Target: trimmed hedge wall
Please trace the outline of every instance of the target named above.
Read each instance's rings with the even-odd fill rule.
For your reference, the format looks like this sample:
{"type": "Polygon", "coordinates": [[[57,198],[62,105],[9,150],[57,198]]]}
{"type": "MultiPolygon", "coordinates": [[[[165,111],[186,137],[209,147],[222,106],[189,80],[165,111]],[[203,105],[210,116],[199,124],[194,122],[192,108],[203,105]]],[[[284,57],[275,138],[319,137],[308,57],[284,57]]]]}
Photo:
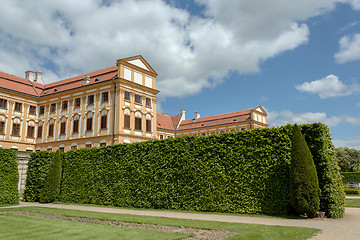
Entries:
{"type": "Polygon", "coordinates": [[[325,124],[319,123],[315,123],[313,124],[307,124],[303,125],[301,130],[311,151],[317,171],[319,182],[319,186],[321,190],[320,209],[326,212],[327,217],[336,218],[342,217],[345,211],[345,194],[337,158],[335,148],[331,141],[331,136],[328,128],[325,124]]]}
{"type": "MultiPolygon", "coordinates": [[[[62,160],[63,176],[61,186],[60,200],[65,202],[86,203],[127,207],[170,209],[248,213],[288,214],[290,210],[289,197],[289,172],[291,145],[292,126],[288,125],[283,127],[217,134],[209,136],[193,136],[170,139],[86,149],[72,150],[65,153],[62,160]]],[[[30,162],[34,162],[28,171],[31,176],[27,182],[24,198],[28,201],[38,201],[46,176],[52,152],[34,153],[30,162]],[[31,170],[32,167],[40,169],[31,170]]],[[[318,151],[321,156],[327,145],[332,146],[331,141],[325,137],[316,138],[315,145],[322,141],[327,143],[312,149],[309,144],[312,153],[318,151]]],[[[332,165],[334,159],[327,156],[317,161],[314,156],[315,164],[332,165]]],[[[309,136],[319,129],[311,125],[305,130],[309,136]]],[[[333,192],[331,190],[321,197],[330,198],[335,197],[326,195],[333,192]]],[[[333,208],[328,208],[327,214],[332,215],[333,208]]],[[[329,186],[323,181],[321,189],[329,186]]],[[[328,167],[324,169],[338,169],[328,167]]]]}
{"type": "Polygon", "coordinates": [[[49,170],[50,162],[54,153],[50,152],[42,151],[44,152],[35,152],[31,153],[31,157],[28,166],[26,182],[25,189],[23,197],[24,201],[33,202],[38,202],[43,188],[45,184],[46,178],[49,170]]]}
{"type": "Polygon", "coordinates": [[[4,149],[0,148],[0,204],[16,204],[19,202],[18,183],[18,164],[17,164],[15,151],[8,149],[4,149]]]}
{"type": "Polygon", "coordinates": [[[354,182],[360,182],[360,172],[341,172],[342,178],[343,183],[354,182]]]}

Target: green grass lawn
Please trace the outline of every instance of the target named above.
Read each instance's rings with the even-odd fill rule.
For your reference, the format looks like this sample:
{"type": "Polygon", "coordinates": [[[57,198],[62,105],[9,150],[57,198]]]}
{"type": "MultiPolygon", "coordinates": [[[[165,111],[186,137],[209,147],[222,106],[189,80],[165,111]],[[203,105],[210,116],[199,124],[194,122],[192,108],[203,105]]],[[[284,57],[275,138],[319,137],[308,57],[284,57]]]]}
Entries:
{"type": "Polygon", "coordinates": [[[360,199],[345,199],[345,203],[346,207],[359,207],[360,209],[360,199]]]}
{"type": "MultiPolygon", "coordinates": [[[[297,227],[271,226],[233,223],[226,223],[210,221],[204,221],[181,219],[176,219],[161,217],[137,216],[136,215],[122,214],[100,213],[74,210],[58,209],[35,207],[23,207],[21,208],[16,208],[16,210],[35,212],[46,214],[56,214],[71,217],[77,216],[75,217],[93,218],[103,220],[143,223],[184,227],[188,227],[206,229],[222,229],[238,233],[234,236],[226,239],[231,240],[239,239],[252,240],[278,240],[282,239],[293,240],[300,240],[309,238],[320,230],[297,227]]],[[[77,227],[79,223],[56,220],[57,221],[64,222],[69,228],[69,236],[71,236],[72,226],[76,227],[77,231],[81,231],[82,227],[77,227]]],[[[3,232],[9,232],[8,227],[4,227],[0,223],[0,235],[1,237],[3,232]]],[[[161,239],[159,236],[150,236],[148,233],[147,238],[138,238],[141,239],[161,239]]],[[[77,238],[70,238],[66,236],[62,239],[80,239],[78,234],[77,238]]],[[[167,238],[170,239],[179,239],[177,236],[170,235],[174,238],[167,238]]],[[[26,233],[24,234],[22,239],[28,239],[26,233]]],[[[121,239],[137,239],[130,236],[130,238],[118,238],[121,239]]],[[[49,219],[43,220],[37,220],[41,222],[50,220],[49,219]]],[[[0,211],[5,211],[10,209],[0,209],[0,211]]],[[[82,239],[87,239],[85,235],[82,239]]],[[[23,217],[29,218],[25,216],[19,216],[23,217]]],[[[39,227],[42,226],[40,222],[39,227]]],[[[92,223],[90,226],[94,226],[92,223]]],[[[85,230],[84,234],[87,234],[85,230]]],[[[92,237],[91,239],[96,239],[92,237]]],[[[143,230],[138,231],[142,232],[143,230]]]]}
{"type": "Polygon", "coordinates": [[[106,240],[115,239],[164,239],[181,239],[192,235],[165,232],[145,229],[138,229],[95,224],[74,222],[30,216],[23,216],[11,214],[0,214],[0,233],[1,239],[32,239],[36,240],[49,239],[102,239],[106,240]]]}

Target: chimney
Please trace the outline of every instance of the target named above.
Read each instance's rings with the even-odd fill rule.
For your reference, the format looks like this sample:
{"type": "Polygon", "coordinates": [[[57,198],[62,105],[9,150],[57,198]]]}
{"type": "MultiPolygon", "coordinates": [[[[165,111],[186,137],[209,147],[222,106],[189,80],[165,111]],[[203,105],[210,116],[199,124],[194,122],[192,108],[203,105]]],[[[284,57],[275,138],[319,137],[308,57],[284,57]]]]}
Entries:
{"type": "Polygon", "coordinates": [[[84,76],[83,85],[86,85],[90,83],[90,76],[88,75],[86,75],[84,76]]]}
{"type": "Polygon", "coordinates": [[[195,112],[195,120],[199,119],[200,117],[200,113],[199,112],[195,112]]]}
{"type": "Polygon", "coordinates": [[[35,72],[35,77],[34,82],[43,83],[42,76],[42,72],[35,72]]]}
{"type": "Polygon", "coordinates": [[[30,81],[33,82],[34,80],[34,72],[30,70],[29,70],[25,72],[25,78],[30,81]]]}
{"type": "Polygon", "coordinates": [[[185,110],[180,110],[181,117],[180,122],[184,120],[185,120],[185,110]]]}

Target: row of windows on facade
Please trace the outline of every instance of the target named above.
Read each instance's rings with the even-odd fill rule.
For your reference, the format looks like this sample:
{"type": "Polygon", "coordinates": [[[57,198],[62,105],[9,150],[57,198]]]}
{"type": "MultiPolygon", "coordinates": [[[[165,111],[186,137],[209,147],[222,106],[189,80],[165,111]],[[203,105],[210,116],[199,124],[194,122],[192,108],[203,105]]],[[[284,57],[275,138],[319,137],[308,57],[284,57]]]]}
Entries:
{"type": "MultiPolygon", "coordinates": [[[[109,92],[105,92],[101,93],[101,102],[108,102],[109,100],[109,92]]],[[[95,96],[93,95],[88,95],[87,98],[87,105],[94,105],[95,100],[95,96]]],[[[18,102],[15,102],[14,109],[14,111],[21,112],[22,112],[22,103],[18,102]]],[[[1,99],[0,97],[0,108],[5,109],[7,109],[7,100],[5,99],[1,99]]],[[[75,98],[74,101],[74,108],[77,108],[81,106],[81,98],[75,98]]],[[[30,105],[29,110],[29,114],[36,115],[36,106],[30,105]]],[[[67,110],[68,108],[68,100],[64,100],[66,101],[62,101],[61,108],[63,110],[67,110]]],[[[142,104],[142,96],[140,95],[135,94],[135,102],[141,104],[142,104]]],[[[126,91],[125,92],[124,99],[130,101],[131,99],[131,93],[126,91]]],[[[56,103],[52,103],[50,106],[50,112],[56,112],[56,103]]],[[[45,113],[45,106],[40,106],[39,109],[39,115],[41,115],[45,113]]],[[[151,99],[147,97],[145,99],[146,106],[152,107],[151,106],[151,99]]]]}
{"type": "MultiPolygon", "coordinates": [[[[20,136],[20,123],[13,123],[12,134],[14,136],[20,136]]],[[[93,118],[89,116],[86,120],[86,131],[93,131],[93,118]]],[[[100,119],[100,129],[107,129],[107,115],[103,115],[100,119]]],[[[135,130],[142,130],[142,119],[138,117],[135,117],[135,130]]],[[[35,128],[34,126],[28,126],[27,133],[27,138],[34,138],[35,128]]],[[[73,133],[79,133],[79,119],[73,119],[73,133]]],[[[60,122],[60,135],[66,135],[66,121],[60,122]]],[[[130,128],[130,115],[124,115],[124,128],[130,128]]],[[[48,127],[48,136],[54,136],[54,123],[50,123],[48,127]]],[[[151,120],[146,118],[146,131],[151,133],[151,120]]],[[[0,134],[5,134],[5,122],[0,120],[0,134]]],[[[37,129],[37,138],[41,138],[43,131],[43,126],[39,125],[37,129]]]]}
{"type": "MultiPolygon", "coordinates": [[[[104,91],[101,95],[101,102],[108,102],[109,100],[109,93],[104,91]]],[[[21,112],[22,112],[22,103],[18,102],[15,102],[14,107],[14,111],[21,112]]],[[[1,99],[0,97],[0,108],[5,109],[7,109],[7,99],[1,99]]],[[[89,95],[87,99],[87,104],[90,105],[94,105],[94,95],[89,95]]],[[[81,98],[75,98],[74,101],[74,107],[76,108],[81,106],[81,98]]],[[[36,106],[30,105],[29,110],[29,114],[36,115],[36,106]]],[[[61,106],[63,111],[68,109],[68,100],[66,100],[62,102],[61,106]]],[[[50,106],[50,112],[56,112],[56,103],[52,103],[50,106]]],[[[39,115],[41,115],[45,113],[45,106],[40,106],[39,109],[39,115]]]]}
{"type": "MultiPolygon", "coordinates": [[[[135,94],[134,97],[135,104],[136,103],[142,104],[143,103],[142,96],[137,94],[135,94]]],[[[131,101],[131,93],[127,91],[125,91],[124,94],[124,100],[131,101]]],[[[145,100],[145,105],[151,107],[151,98],[146,97],[145,100]]]]}
{"type": "MultiPolygon", "coordinates": [[[[89,144],[85,144],[85,148],[89,148],[93,147],[93,144],[91,143],[87,143],[89,144]]],[[[74,150],[78,149],[78,146],[77,145],[73,145],[69,148],[72,150],[74,150]]],[[[107,146],[107,143],[105,142],[100,142],[99,146],[101,147],[106,146],[107,146]]],[[[65,152],[65,147],[60,147],[58,148],[60,152],[65,152]]],[[[52,147],[48,147],[47,150],[48,151],[53,151],[53,148],[52,147]]],[[[40,151],[40,149],[35,150],[38,151],[40,151]]]]}

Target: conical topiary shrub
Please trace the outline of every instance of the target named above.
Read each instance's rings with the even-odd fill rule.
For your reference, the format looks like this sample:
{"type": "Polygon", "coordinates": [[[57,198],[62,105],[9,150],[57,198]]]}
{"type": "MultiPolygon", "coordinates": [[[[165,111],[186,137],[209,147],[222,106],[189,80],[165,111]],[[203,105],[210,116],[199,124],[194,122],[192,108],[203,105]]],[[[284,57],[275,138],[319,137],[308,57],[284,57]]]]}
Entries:
{"type": "Polygon", "coordinates": [[[320,191],[316,169],[311,153],[307,144],[301,132],[299,127],[295,124],[293,129],[292,146],[291,156],[290,177],[290,204],[299,214],[303,214],[309,217],[313,217],[320,208],[320,191]]]}
{"type": "Polygon", "coordinates": [[[46,179],[43,190],[42,190],[39,202],[42,203],[47,203],[54,202],[59,197],[60,193],[60,187],[62,170],[61,161],[61,154],[58,150],[57,152],[55,152],[50,162],[49,170],[46,179]]]}

